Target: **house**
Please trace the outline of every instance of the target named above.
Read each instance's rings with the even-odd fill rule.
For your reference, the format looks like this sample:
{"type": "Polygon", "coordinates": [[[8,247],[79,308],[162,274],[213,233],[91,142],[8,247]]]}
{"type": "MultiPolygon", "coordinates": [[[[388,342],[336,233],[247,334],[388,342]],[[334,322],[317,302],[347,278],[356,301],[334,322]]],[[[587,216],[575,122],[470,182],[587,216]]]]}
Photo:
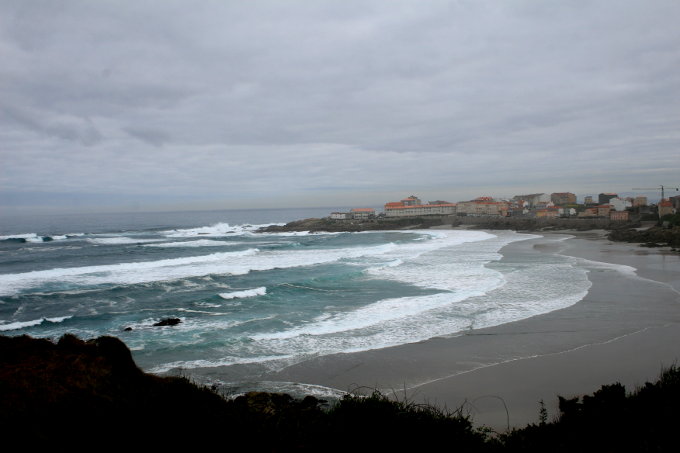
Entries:
{"type": "Polygon", "coordinates": [[[596,207],[597,211],[597,216],[602,217],[609,217],[611,209],[612,208],[608,205],[600,205],[596,207]]]}
{"type": "Polygon", "coordinates": [[[562,193],[552,193],[550,198],[553,204],[559,206],[572,204],[576,204],[576,195],[568,192],[562,193]]]}
{"type": "Polygon", "coordinates": [[[495,201],[490,197],[479,197],[474,200],[457,203],[457,214],[471,216],[508,216],[509,204],[510,203],[502,201],[495,201]]]}
{"type": "Polygon", "coordinates": [[[633,205],[635,207],[647,206],[648,202],[647,197],[645,196],[637,196],[634,198],[633,205]]]}
{"type": "Polygon", "coordinates": [[[658,207],[659,217],[663,217],[663,216],[671,214],[675,214],[676,210],[674,209],[673,204],[669,199],[663,199],[659,202],[658,207]]]}
{"type": "Polygon", "coordinates": [[[628,208],[632,207],[632,203],[628,200],[617,197],[614,197],[616,198],[612,198],[609,202],[609,205],[616,211],[624,211],[628,208]]]}
{"type": "Polygon", "coordinates": [[[675,197],[670,197],[669,200],[672,204],[676,212],[680,212],[680,196],[673,196],[675,197]]]}
{"type": "Polygon", "coordinates": [[[611,211],[610,214],[610,220],[615,221],[628,221],[629,219],[629,211],[611,211]]]}
{"type": "Polygon", "coordinates": [[[350,210],[350,215],[352,219],[367,219],[375,217],[375,209],[371,208],[354,208],[350,210]]]}
{"type": "Polygon", "coordinates": [[[349,213],[339,212],[333,212],[330,214],[330,218],[336,220],[345,220],[350,218],[350,214],[349,213]]]}
{"type": "Polygon", "coordinates": [[[596,217],[598,216],[598,212],[597,207],[587,207],[586,209],[578,214],[578,217],[587,217],[585,218],[592,217],[596,217]]]}
{"type": "Polygon", "coordinates": [[[536,217],[539,218],[556,218],[559,216],[559,212],[558,208],[554,207],[538,209],[535,212],[536,217]]]}
{"type": "Polygon", "coordinates": [[[403,217],[412,216],[435,215],[456,215],[457,204],[444,201],[431,202],[427,204],[423,205],[420,199],[413,195],[398,202],[389,202],[384,205],[384,212],[387,217],[403,217]]]}
{"type": "Polygon", "coordinates": [[[513,197],[513,200],[520,201],[524,201],[528,202],[531,207],[532,207],[539,203],[546,203],[551,201],[551,197],[544,193],[539,193],[535,194],[518,195],[513,197]]]}
{"type": "Polygon", "coordinates": [[[598,197],[598,204],[603,205],[608,204],[611,199],[619,196],[615,193],[600,193],[598,197]]]}

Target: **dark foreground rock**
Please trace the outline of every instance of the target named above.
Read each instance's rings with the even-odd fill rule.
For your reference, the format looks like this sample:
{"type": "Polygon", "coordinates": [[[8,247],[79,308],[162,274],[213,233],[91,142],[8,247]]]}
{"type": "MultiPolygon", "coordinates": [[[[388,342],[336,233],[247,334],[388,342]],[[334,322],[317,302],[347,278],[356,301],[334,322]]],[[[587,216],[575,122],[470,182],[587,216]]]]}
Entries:
{"type": "Polygon", "coordinates": [[[416,451],[417,447],[434,448],[435,442],[452,436],[471,452],[484,448],[483,435],[473,431],[470,421],[464,417],[446,417],[434,412],[406,410],[380,395],[372,399],[349,398],[329,410],[322,401],[310,396],[298,401],[286,394],[254,392],[227,401],[209,388],[197,386],[185,378],[156,376],[144,373],[135,365],[129,349],[117,338],[105,337],[84,341],[67,334],[57,342],[25,336],[0,338],[0,431],[7,446],[9,438],[38,447],[59,451],[104,450],[145,446],[157,451],[174,451],[205,446],[221,451],[381,451],[382,447],[399,452],[403,445],[416,451]]]}
{"type": "Polygon", "coordinates": [[[157,435],[175,430],[191,431],[219,429],[228,415],[222,398],[209,390],[195,386],[186,379],[174,377],[163,378],[143,373],[134,363],[130,351],[123,342],[113,337],[101,337],[87,342],[70,335],[65,335],[55,344],[48,340],[26,337],[0,337],[0,430],[36,444],[82,446],[92,441],[95,445],[104,440],[109,445],[124,441],[129,442],[138,435],[147,440],[150,433],[157,435]]]}
{"type": "Polygon", "coordinates": [[[569,399],[560,398],[560,418],[551,422],[537,410],[538,423],[497,436],[484,429],[475,429],[462,409],[450,412],[400,399],[390,399],[377,392],[361,397],[349,395],[332,407],[325,407],[322,401],[310,396],[300,400],[278,393],[252,392],[228,401],[207,388],[198,386],[183,378],[153,376],[138,370],[126,345],[114,337],[101,337],[87,342],[68,334],[57,342],[27,337],[0,337],[0,431],[4,445],[24,445],[50,451],[88,451],[149,448],[153,451],[195,450],[200,447],[218,451],[366,451],[557,452],[654,452],[677,451],[677,427],[680,420],[680,370],[673,366],[655,383],[648,383],[629,394],[621,384],[605,385],[591,396],[569,399]]]}

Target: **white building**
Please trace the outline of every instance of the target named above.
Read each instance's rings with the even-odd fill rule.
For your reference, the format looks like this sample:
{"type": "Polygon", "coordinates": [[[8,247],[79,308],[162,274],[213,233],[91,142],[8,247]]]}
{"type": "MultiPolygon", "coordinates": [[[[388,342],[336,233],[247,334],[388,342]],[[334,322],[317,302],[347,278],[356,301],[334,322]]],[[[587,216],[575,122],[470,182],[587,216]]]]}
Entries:
{"type": "Polygon", "coordinates": [[[366,219],[370,218],[375,217],[375,209],[371,208],[355,208],[350,211],[351,218],[356,219],[366,219]]]}
{"type": "Polygon", "coordinates": [[[617,197],[614,198],[613,198],[609,201],[609,205],[616,211],[625,211],[626,209],[627,208],[632,207],[632,203],[628,200],[617,197]]]}

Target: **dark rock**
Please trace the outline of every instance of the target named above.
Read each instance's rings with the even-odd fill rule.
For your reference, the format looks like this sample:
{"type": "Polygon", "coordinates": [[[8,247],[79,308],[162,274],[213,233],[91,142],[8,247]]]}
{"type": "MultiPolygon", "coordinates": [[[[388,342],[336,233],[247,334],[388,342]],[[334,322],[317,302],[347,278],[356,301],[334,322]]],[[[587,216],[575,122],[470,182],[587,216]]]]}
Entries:
{"type": "Polygon", "coordinates": [[[124,331],[129,332],[127,331],[132,331],[133,329],[131,327],[127,327],[123,329],[124,331]]]}
{"type": "Polygon", "coordinates": [[[8,238],[1,241],[0,242],[7,243],[22,243],[22,244],[27,242],[25,238],[8,238]]]}
{"type": "Polygon", "coordinates": [[[425,229],[435,226],[443,225],[445,216],[426,216],[422,217],[391,217],[387,218],[381,217],[362,220],[338,220],[327,218],[311,218],[290,222],[283,226],[277,225],[270,226],[259,229],[258,231],[267,233],[276,232],[292,232],[299,231],[322,232],[352,232],[382,230],[409,229],[425,229]]]}
{"type": "Polygon", "coordinates": [[[178,318],[165,318],[160,321],[156,323],[153,324],[153,326],[173,326],[178,324],[182,321],[178,318]]]}

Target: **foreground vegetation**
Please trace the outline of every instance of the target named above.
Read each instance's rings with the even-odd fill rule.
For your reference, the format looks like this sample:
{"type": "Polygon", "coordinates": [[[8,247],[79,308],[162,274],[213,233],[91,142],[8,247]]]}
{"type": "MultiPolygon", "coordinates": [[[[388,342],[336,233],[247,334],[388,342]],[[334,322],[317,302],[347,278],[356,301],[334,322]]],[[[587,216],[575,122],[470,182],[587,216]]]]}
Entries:
{"type": "Polygon", "coordinates": [[[680,371],[675,366],[665,371],[657,382],[649,383],[629,395],[621,384],[604,386],[592,395],[568,400],[560,398],[560,417],[550,422],[543,416],[539,423],[499,435],[473,426],[470,418],[460,411],[446,412],[434,407],[390,399],[377,392],[365,397],[349,395],[331,407],[311,396],[298,401],[285,394],[255,392],[227,401],[213,391],[177,377],[159,377],[143,373],[136,366],[127,347],[117,338],[101,337],[87,342],[66,334],[58,343],[27,337],[0,337],[0,427],[6,439],[10,437],[53,448],[71,450],[136,446],[143,444],[167,451],[207,444],[220,451],[427,451],[432,450],[484,452],[507,451],[675,451],[676,438],[674,429],[680,421],[680,371]]]}

